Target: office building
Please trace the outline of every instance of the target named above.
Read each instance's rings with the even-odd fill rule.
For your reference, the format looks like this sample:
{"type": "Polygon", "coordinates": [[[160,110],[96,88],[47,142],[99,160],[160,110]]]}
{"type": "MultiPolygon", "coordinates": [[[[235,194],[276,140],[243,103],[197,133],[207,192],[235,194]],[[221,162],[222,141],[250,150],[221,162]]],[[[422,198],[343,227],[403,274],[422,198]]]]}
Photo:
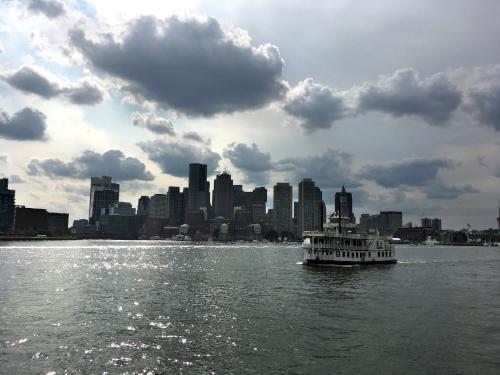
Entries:
{"type": "Polygon", "coordinates": [[[241,185],[234,185],[233,188],[233,206],[236,207],[244,207],[250,209],[252,204],[254,203],[254,196],[253,192],[248,192],[244,191],[241,185]]]}
{"type": "Polygon", "coordinates": [[[0,232],[6,232],[15,228],[15,190],[8,189],[8,179],[3,177],[0,181],[0,232]]]}
{"type": "Polygon", "coordinates": [[[233,216],[233,181],[230,174],[224,172],[216,176],[214,183],[213,195],[212,199],[214,212],[215,217],[223,217],[230,220],[233,216]]]}
{"type": "Polygon", "coordinates": [[[167,195],[163,194],[154,194],[150,199],[150,204],[149,217],[154,218],[168,218],[168,204],[167,195]]]}
{"type": "Polygon", "coordinates": [[[183,193],[180,192],[180,188],[176,186],[169,186],[167,194],[169,223],[172,225],[177,226],[184,222],[184,200],[183,193]]]}
{"type": "Polygon", "coordinates": [[[255,203],[251,205],[252,219],[252,223],[257,223],[264,222],[266,219],[266,208],[265,204],[259,203],[255,203]]]}
{"type": "Polygon", "coordinates": [[[38,234],[64,234],[68,229],[68,221],[69,213],[53,213],[49,212],[45,209],[30,208],[23,206],[16,206],[16,220],[15,227],[16,231],[32,231],[38,234]]]}
{"type": "Polygon", "coordinates": [[[431,226],[434,231],[441,231],[442,229],[442,224],[441,219],[437,218],[433,218],[431,224],[433,226],[431,226]]]}
{"type": "Polygon", "coordinates": [[[187,211],[198,211],[203,207],[208,208],[210,205],[210,201],[209,184],[207,180],[207,164],[190,163],[189,166],[189,177],[188,204],[187,211]]]}
{"type": "Polygon", "coordinates": [[[432,219],[426,217],[421,219],[421,227],[424,228],[432,228],[432,219]]]}
{"type": "Polygon", "coordinates": [[[292,232],[292,217],[293,187],[288,183],[277,183],[273,189],[273,219],[272,221],[274,230],[278,233],[278,236],[285,232],[287,233],[292,232]]]}
{"type": "Polygon", "coordinates": [[[253,199],[253,203],[256,204],[262,204],[266,205],[267,201],[267,189],[264,187],[255,187],[252,193],[253,199]]]}
{"type": "Polygon", "coordinates": [[[391,234],[395,233],[398,229],[403,227],[403,221],[402,212],[398,211],[381,211],[379,220],[380,226],[380,230],[385,234],[391,234]]]}
{"type": "Polygon", "coordinates": [[[314,229],[319,231],[323,230],[323,225],[326,221],[326,206],[323,200],[322,193],[321,189],[316,186],[314,192],[314,200],[315,198],[314,207],[314,229]]]}
{"type": "Polygon", "coordinates": [[[94,225],[98,222],[103,208],[105,213],[109,213],[109,206],[119,201],[119,184],[111,182],[112,178],[113,177],[105,176],[100,177],[92,177],[91,180],[90,194],[89,215],[89,223],[94,225]]]}
{"type": "Polygon", "coordinates": [[[355,218],[353,213],[352,204],[352,193],[346,191],[345,187],[343,185],[341,191],[335,194],[335,213],[345,218],[349,218],[351,223],[355,224],[355,218]]]}
{"type": "Polygon", "coordinates": [[[299,182],[299,216],[298,224],[299,232],[298,234],[301,238],[304,231],[310,231],[314,230],[315,195],[316,193],[315,188],[315,184],[313,180],[309,178],[305,178],[299,182]]]}
{"type": "Polygon", "coordinates": [[[137,211],[137,215],[140,216],[149,216],[150,204],[150,198],[147,196],[141,196],[138,201],[137,211]]]}
{"type": "Polygon", "coordinates": [[[109,215],[133,216],[134,216],[136,212],[135,208],[133,208],[131,203],[127,202],[117,202],[109,206],[109,215]]]}

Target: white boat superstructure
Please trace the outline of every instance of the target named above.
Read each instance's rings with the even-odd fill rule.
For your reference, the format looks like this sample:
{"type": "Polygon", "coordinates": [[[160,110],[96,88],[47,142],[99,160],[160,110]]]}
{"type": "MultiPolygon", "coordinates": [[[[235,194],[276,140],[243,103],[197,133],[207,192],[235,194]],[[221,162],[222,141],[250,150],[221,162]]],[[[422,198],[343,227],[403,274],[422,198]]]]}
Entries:
{"type": "Polygon", "coordinates": [[[397,262],[394,245],[390,243],[391,237],[382,236],[378,234],[361,234],[349,232],[349,225],[339,229],[339,224],[327,223],[322,231],[304,231],[303,238],[304,264],[338,264],[342,265],[363,264],[392,264],[397,262]]]}

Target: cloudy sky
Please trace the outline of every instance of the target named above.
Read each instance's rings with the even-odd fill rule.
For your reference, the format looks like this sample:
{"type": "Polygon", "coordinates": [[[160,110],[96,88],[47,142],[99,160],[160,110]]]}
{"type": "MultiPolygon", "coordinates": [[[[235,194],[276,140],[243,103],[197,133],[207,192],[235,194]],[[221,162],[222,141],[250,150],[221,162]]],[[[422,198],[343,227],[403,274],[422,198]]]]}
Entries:
{"type": "Polygon", "coordinates": [[[0,1],[0,175],[10,178],[18,204],[71,213],[70,220],[88,216],[89,177],[109,174],[121,183],[121,200],[136,203],[140,195],[165,192],[168,186],[187,186],[188,162],[206,162],[212,175],[225,169],[248,190],[260,185],[271,189],[276,182],[292,182],[296,195],[298,180],[311,176],[323,191],[330,210],[334,193],[344,184],[354,194],[355,214],[402,209],[405,221],[419,222],[421,216],[442,217],[444,228],[463,228],[468,222],[475,228],[495,227],[500,184],[500,2],[494,0],[412,1],[407,0],[353,1],[341,0],[295,1],[291,0],[175,1],[31,0],[0,1]]]}

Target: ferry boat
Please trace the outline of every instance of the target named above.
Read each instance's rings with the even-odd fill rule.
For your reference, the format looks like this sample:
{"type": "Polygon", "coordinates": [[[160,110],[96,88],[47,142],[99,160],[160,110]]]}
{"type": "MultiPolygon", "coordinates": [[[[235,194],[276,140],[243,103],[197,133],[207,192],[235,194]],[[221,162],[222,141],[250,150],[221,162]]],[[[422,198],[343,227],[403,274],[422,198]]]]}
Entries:
{"type": "Polygon", "coordinates": [[[303,231],[303,264],[308,265],[358,265],[391,264],[397,263],[395,249],[394,245],[390,243],[391,237],[383,236],[376,233],[357,233],[354,225],[348,223],[348,218],[339,218],[332,215],[330,219],[330,223],[325,224],[322,231],[303,231]]]}

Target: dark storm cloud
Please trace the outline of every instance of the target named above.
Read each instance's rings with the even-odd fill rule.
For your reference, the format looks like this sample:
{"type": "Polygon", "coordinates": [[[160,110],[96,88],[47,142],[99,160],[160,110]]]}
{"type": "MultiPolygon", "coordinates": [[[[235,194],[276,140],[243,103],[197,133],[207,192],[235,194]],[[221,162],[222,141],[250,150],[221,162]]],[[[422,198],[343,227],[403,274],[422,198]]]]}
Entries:
{"type": "Polygon", "coordinates": [[[476,68],[472,75],[475,82],[466,89],[466,102],[463,107],[465,111],[469,113],[474,119],[482,124],[493,127],[496,131],[500,131],[500,65],[483,68],[476,68]]]}
{"type": "Polygon", "coordinates": [[[50,18],[55,18],[64,14],[65,12],[65,8],[64,3],[56,0],[28,0],[28,9],[35,13],[41,13],[50,18]]]}
{"type": "Polygon", "coordinates": [[[301,121],[300,125],[306,133],[311,133],[318,129],[329,129],[335,121],[341,119],[349,114],[344,98],[340,93],[337,93],[327,86],[315,83],[313,79],[308,78],[289,91],[283,108],[286,113],[295,117],[301,121]]]}
{"type": "Polygon", "coordinates": [[[161,107],[170,108],[182,113],[193,116],[210,116],[220,113],[231,113],[237,111],[259,108],[282,97],[286,89],[285,85],[280,81],[284,64],[277,47],[269,44],[253,47],[243,38],[224,31],[219,23],[213,17],[202,20],[194,17],[182,19],[176,16],[160,19],[153,16],[143,16],[130,22],[124,35],[118,36],[110,34],[101,35],[98,41],[88,38],[83,30],[73,30],[70,34],[72,42],[96,69],[126,82],[124,88],[138,98],[157,103],[161,107]]]}
{"type": "Polygon", "coordinates": [[[170,120],[157,115],[153,112],[145,113],[139,113],[135,112],[137,113],[133,113],[132,118],[133,125],[144,128],[154,133],[159,134],[167,134],[173,136],[176,134],[172,123],[170,120]]]}
{"type": "Polygon", "coordinates": [[[47,99],[60,96],[65,96],[71,103],[79,105],[94,105],[103,101],[104,97],[104,93],[102,89],[94,83],[84,80],[75,84],[65,84],[57,82],[50,78],[42,70],[35,67],[24,66],[13,72],[3,73],[0,77],[11,86],[21,91],[31,94],[37,95],[47,99]]]}
{"type": "Polygon", "coordinates": [[[432,185],[424,189],[426,196],[431,199],[457,199],[460,195],[464,194],[475,193],[479,193],[479,190],[476,189],[469,185],[458,187],[460,186],[447,186],[441,183],[437,183],[439,184],[432,185]]]}
{"type": "Polygon", "coordinates": [[[339,188],[343,185],[355,188],[360,186],[361,184],[353,178],[350,167],[351,159],[351,155],[347,153],[331,149],[327,149],[323,154],[319,155],[303,157],[287,158],[281,160],[274,164],[277,171],[286,171],[292,181],[298,181],[304,178],[311,178],[316,182],[316,186],[323,188],[339,188]]]}
{"type": "Polygon", "coordinates": [[[0,138],[15,140],[39,140],[37,141],[46,140],[46,136],[45,132],[46,128],[46,116],[38,110],[27,107],[11,116],[1,110],[0,111],[0,138]]]}
{"type": "Polygon", "coordinates": [[[439,169],[452,169],[457,165],[449,159],[434,159],[420,158],[416,159],[405,160],[387,165],[369,165],[362,168],[358,176],[364,179],[374,181],[380,185],[387,188],[392,188],[402,186],[424,186],[431,182],[436,180],[439,169]]]}
{"type": "Polygon", "coordinates": [[[209,175],[213,175],[218,168],[218,164],[221,159],[220,155],[211,151],[208,147],[189,144],[181,144],[176,141],[172,141],[154,140],[156,141],[143,142],[137,143],[148,156],[150,160],[158,164],[163,172],[170,175],[180,177],[184,177],[188,176],[188,165],[191,163],[200,163],[207,164],[207,171],[209,175]]]}
{"type": "Polygon", "coordinates": [[[457,109],[461,102],[462,94],[452,82],[448,79],[444,73],[440,73],[421,79],[417,71],[413,69],[402,69],[396,71],[390,76],[381,76],[376,83],[365,82],[359,89],[359,96],[358,111],[362,113],[368,111],[378,111],[388,113],[396,117],[411,115],[419,117],[431,125],[438,126],[446,125],[453,111],[457,109]]]}
{"type": "Polygon", "coordinates": [[[65,177],[79,179],[85,179],[96,176],[108,175],[119,181],[134,180],[153,180],[154,176],[148,171],[143,163],[137,159],[132,157],[126,157],[121,150],[110,150],[102,154],[88,150],[68,163],[56,158],[39,160],[40,159],[32,159],[27,166],[27,171],[29,175],[46,175],[50,177],[65,177]]]}
{"type": "Polygon", "coordinates": [[[245,182],[250,183],[254,183],[257,185],[266,185],[269,179],[269,173],[274,167],[271,161],[271,154],[260,151],[257,145],[254,143],[249,146],[242,143],[235,144],[234,143],[229,145],[223,152],[223,156],[231,161],[231,163],[243,173],[245,178],[245,182]]]}

